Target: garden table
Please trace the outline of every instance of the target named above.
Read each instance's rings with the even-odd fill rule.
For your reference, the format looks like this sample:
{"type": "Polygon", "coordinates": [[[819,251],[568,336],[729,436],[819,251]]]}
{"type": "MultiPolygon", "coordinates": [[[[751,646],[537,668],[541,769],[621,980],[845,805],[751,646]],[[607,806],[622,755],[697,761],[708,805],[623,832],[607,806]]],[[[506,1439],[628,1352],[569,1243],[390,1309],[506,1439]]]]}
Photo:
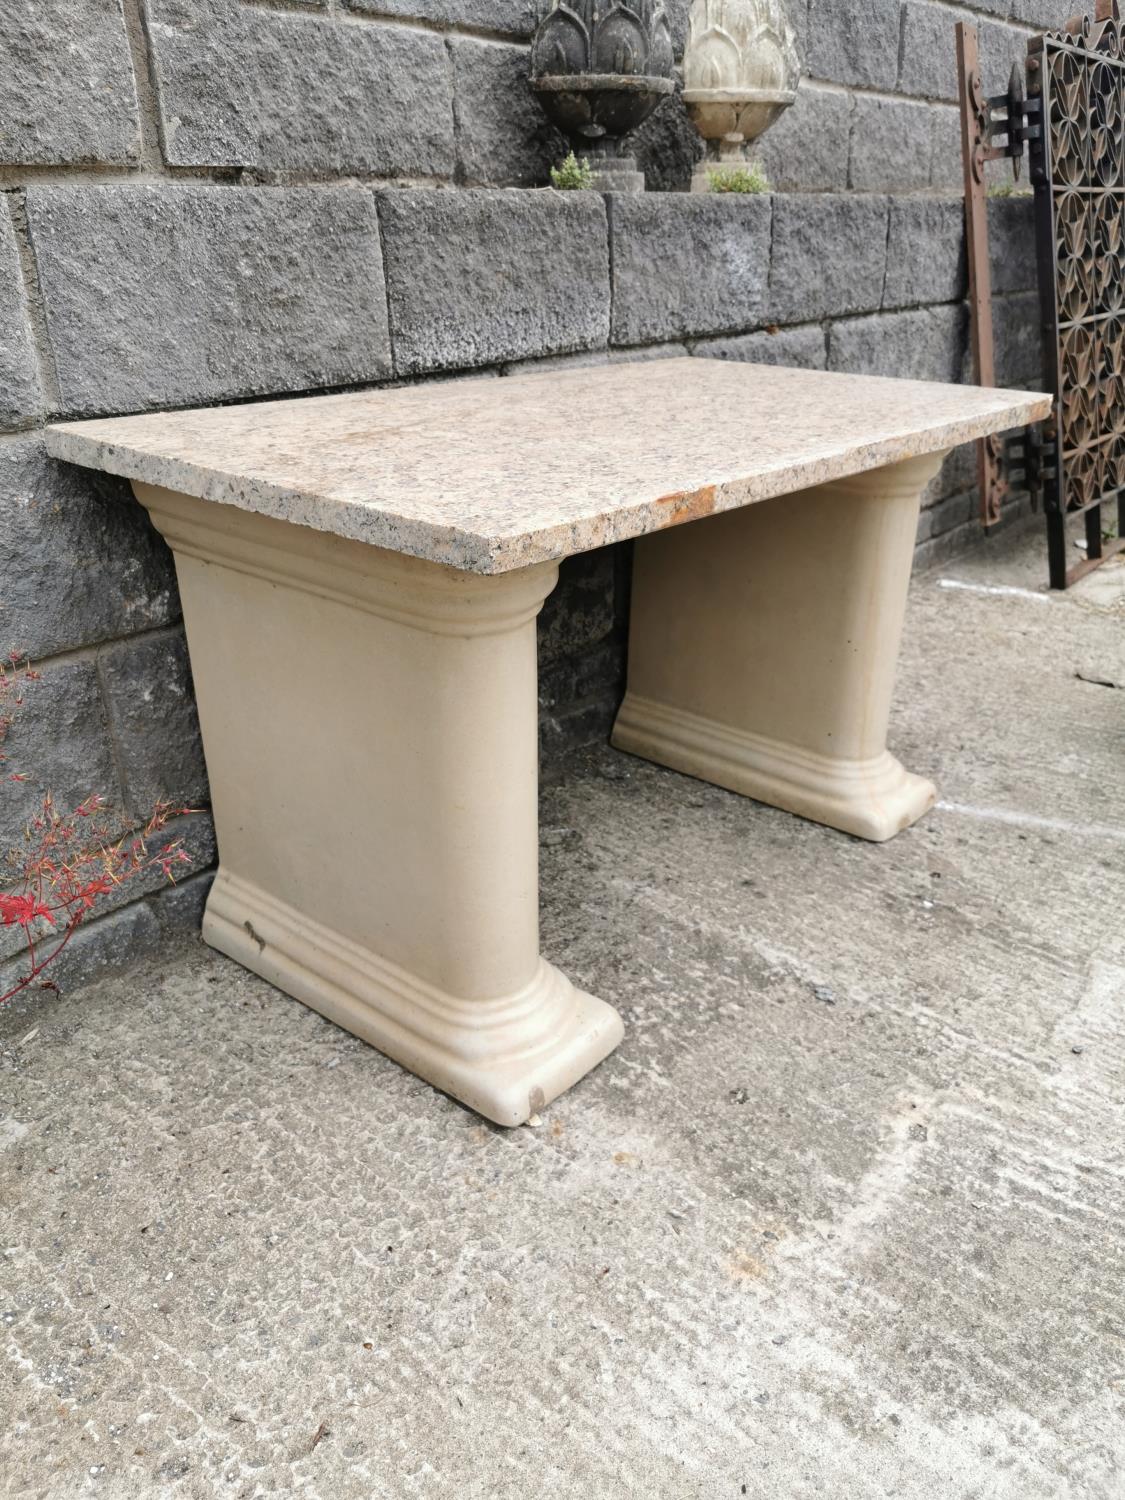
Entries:
{"type": "Polygon", "coordinates": [[[175,553],[221,859],[204,920],[205,940],[496,1122],[517,1125],[603,1059],[623,1034],[619,1015],[540,957],[538,927],[536,616],[565,556],[637,536],[627,691],[613,735],[619,747],[854,834],[882,840],[919,817],[935,800],[931,783],[904,770],[886,748],[887,721],[922,491],[950,446],[1046,416],[1048,396],[685,358],[487,378],[55,425],[47,436],[53,456],[127,477],[175,553]]]}

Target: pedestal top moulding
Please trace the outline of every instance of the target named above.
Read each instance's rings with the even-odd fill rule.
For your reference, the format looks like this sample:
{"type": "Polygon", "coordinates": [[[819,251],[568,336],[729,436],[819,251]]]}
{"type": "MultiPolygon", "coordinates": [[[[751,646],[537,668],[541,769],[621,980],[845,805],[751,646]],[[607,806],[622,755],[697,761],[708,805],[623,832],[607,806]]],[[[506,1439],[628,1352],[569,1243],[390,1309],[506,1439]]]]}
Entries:
{"type": "Polygon", "coordinates": [[[539,953],[535,616],[556,581],[559,558],[637,536],[628,687],[613,739],[625,749],[866,838],[888,838],[932,804],[934,788],[895,761],[884,740],[920,494],[948,447],[1046,416],[1048,396],[685,359],[71,423],[47,431],[54,457],[127,477],[175,553],[213,800],[221,863],[204,918],[205,940],[499,1124],[518,1125],[601,1061],[623,1035],[616,1011],[577,988],[539,953]]]}

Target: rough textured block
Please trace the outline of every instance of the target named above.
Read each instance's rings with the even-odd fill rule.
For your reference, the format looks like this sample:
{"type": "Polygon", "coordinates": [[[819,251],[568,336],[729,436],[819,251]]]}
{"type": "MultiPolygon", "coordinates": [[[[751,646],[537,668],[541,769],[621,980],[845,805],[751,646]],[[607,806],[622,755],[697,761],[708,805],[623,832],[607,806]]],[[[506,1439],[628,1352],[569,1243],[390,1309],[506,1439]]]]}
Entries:
{"type": "Polygon", "coordinates": [[[930,106],[912,101],[886,99],[857,94],[852,117],[849,181],[852,188],[861,191],[908,191],[925,188],[930,184],[933,152],[933,111],[930,106]]]}
{"type": "Polygon", "coordinates": [[[831,370],[932,381],[956,382],[961,376],[967,340],[967,313],[962,305],[952,305],[845,320],[834,324],[830,330],[828,366],[831,370]]]}
{"type": "Polygon", "coordinates": [[[772,260],[770,278],[770,320],[778,323],[801,322],[875,309],[881,305],[885,273],[888,205],[885,198],[836,195],[778,195],[774,198],[772,260]]]}
{"type": "Polygon", "coordinates": [[[1034,201],[1030,192],[1010,197],[989,199],[988,204],[989,249],[993,292],[998,294],[1034,290],[1038,283],[1037,259],[1034,226],[1034,201]]]}
{"type": "Polygon", "coordinates": [[[1085,12],[1071,0],[1010,0],[1010,5],[1003,0],[991,0],[979,8],[1006,15],[1010,13],[1011,19],[1041,30],[1058,30],[1063,28],[1067,19],[1075,14],[1092,13],[1092,7],[1087,7],[1085,12]]]}
{"type": "Polygon", "coordinates": [[[951,495],[968,492],[976,484],[977,469],[976,444],[963,444],[953,449],[944,461],[941,470],[928,487],[923,498],[923,505],[933,504],[951,495]]]}
{"type": "Polygon", "coordinates": [[[577,650],[551,663],[541,661],[539,676],[539,700],[541,712],[556,717],[570,714],[576,706],[594,700],[601,701],[608,695],[624,692],[626,650],[623,630],[605,637],[585,649],[577,650]]]}
{"type": "MultiPolygon", "coordinates": [[[[541,667],[539,677],[539,734],[542,780],[548,781],[565,770],[565,756],[576,748],[608,740],[625,685],[626,648],[623,629],[590,648],[541,667]]],[[[556,832],[548,828],[542,833],[548,842],[555,842],[556,832]]]]}
{"type": "Polygon", "coordinates": [[[184,166],[227,166],[403,176],[448,175],[453,171],[452,83],[444,41],[438,34],[394,25],[345,24],[333,17],[274,10],[230,0],[151,0],[149,31],[165,154],[170,164],[184,166]]]}
{"type": "Polygon", "coordinates": [[[688,342],[668,342],[634,347],[611,348],[608,352],[608,362],[612,364],[644,362],[655,360],[681,358],[691,353],[688,342]]]}
{"type": "Polygon", "coordinates": [[[564,137],[551,126],[528,86],[529,55],[527,48],[463,38],[451,42],[455,81],[456,146],[459,178],[469,184],[504,185],[544,185],[551,165],[561,161],[569,149],[564,137]]]}
{"type": "Polygon", "coordinates": [[[966,266],[963,199],[922,197],[891,200],[887,255],[887,268],[883,305],[889,308],[958,300],[966,294],[966,266]]]}
{"type": "Polygon", "coordinates": [[[177,879],[175,885],[167,885],[146,903],[159,922],[162,936],[167,939],[199,934],[205,905],[214,877],[212,872],[206,871],[184,879],[177,879]]]}
{"type": "Polygon", "coordinates": [[[605,637],[614,627],[614,551],[609,547],[565,559],[560,566],[559,583],[547,599],[538,619],[538,646],[540,663],[547,664],[582,650],[605,637]]]}
{"type": "MultiPolygon", "coordinates": [[[[982,80],[986,94],[1006,91],[1013,65],[1017,66],[1023,80],[1028,38],[1034,33],[1030,30],[992,21],[983,21],[979,26],[979,52],[982,80]]],[[[1072,7],[1069,14],[1082,13],[1082,6],[1072,7]]]]}
{"type": "Polygon", "coordinates": [[[653,194],[612,196],[610,211],[613,275],[613,343],[626,344],[744,330],[762,321],[769,268],[771,201],[769,195],[653,194]]]}
{"type": "MultiPolygon", "coordinates": [[[[619,688],[612,687],[592,698],[578,701],[556,711],[541,709],[539,724],[539,753],[541,769],[541,781],[544,785],[565,780],[568,773],[567,759],[577,749],[608,742],[622,694],[619,688]]],[[[565,830],[547,830],[543,836],[551,843],[570,837],[565,830]]]]}
{"type": "Polygon", "coordinates": [[[812,77],[841,83],[893,90],[896,84],[899,49],[899,0],[817,0],[810,12],[806,70],[812,77]]]}
{"type": "Polygon", "coordinates": [[[377,195],[383,231],[396,370],[402,375],[605,346],[609,324],[609,269],[605,206],[600,194],[483,190],[450,192],[393,189],[377,195]]]}
{"type": "Polygon", "coordinates": [[[137,158],[140,144],[138,108],[121,0],[66,0],[66,5],[35,0],[7,0],[0,15],[0,164],[37,165],[131,162],[137,158]]]}
{"type": "Polygon", "coordinates": [[[510,33],[517,36],[530,36],[537,25],[539,8],[537,0],[343,0],[345,7],[355,13],[420,19],[444,26],[469,27],[491,32],[510,33]]]}
{"type": "Polygon", "coordinates": [[[848,184],[849,141],[853,96],[842,91],[823,88],[803,82],[799,88],[796,101],[752,148],[753,155],[760,160],[775,191],[844,191],[848,184]]]}
{"type": "Polygon", "coordinates": [[[125,483],[49,459],[38,437],[21,437],[0,443],[0,636],[4,652],[15,647],[34,659],[170,623],[179,617],[179,603],[171,555],[125,483]]]}
{"type": "MultiPolygon", "coordinates": [[[[198,890],[194,897],[187,893],[202,880],[206,891],[212,878],[209,872],[216,860],[217,852],[213,821],[209,813],[205,812],[172,819],[147,841],[148,855],[155,856],[167,845],[177,841],[186,860],[174,863],[172,880],[159,867],[148,863],[97,899],[66,951],[80,938],[95,930],[108,915],[150,897],[154,913],[159,916],[162,899],[183,890],[180,906],[172,901],[162,919],[167,932],[189,929],[194,909],[202,915],[198,890]]],[[[26,954],[26,939],[18,928],[0,928],[0,965],[26,954]]],[[[111,836],[136,838],[138,832],[125,822],[109,818],[111,836]]],[[[0,995],[8,988],[5,978],[22,968],[18,961],[9,968],[0,968],[0,995]]],[[[61,976],[52,963],[50,977],[60,982],[61,976]]]]}
{"type": "MultiPolygon", "coordinates": [[[[63,992],[77,989],[109,970],[133,962],[158,948],[162,939],[158,918],[143,900],[82,925],[56,959],[51,962],[42,977],[63,992]]],[[[26,972],[27,966],[23,958],[14,958],[0,964],[0,993],[6,992],[26,972]]]]}
{"type": "MultiPolygon", "coordinates": [[[[906,0],[903,10],[903,42],[899,81],[899,92],[940,100],[957,101],[957,78],[954,28],[958,20],[967,19],[977,27],[980,64],[986,94],[1005,90],[1013,64],[1018,64],[1022,75],[1028,39],[1032,32],[1027,28],[976,16],[965,17],[963,11],[926,0],[906,0]]],[[[996,9],[1004,15],[1003,0],[995,6],[983,6],[979,9],[996,9]]]]}
{"type": "Polygon", "coordinates": [[[704,144],[689,117],[682,98],[682,85],[677,82],[675,94],[664,99],[649,118],[628,138],[627,149],[636,159],[645,176],[647,190],[651,192],[671,192],[685,189],[689,186],[695,163],[704,155],[704,144]]]}
{"type": "Polygon", "coordinates": [[[29,778],[23,782],[6,781],[0,801],[0,851],[20,845],[28,821],[39,811],[44,793],[51,792],[59,809],[70,811],[91,795],[102,795],[116,812],[122,810],[121,796],[94,663],[88,659],[43,667],[41,680],[24,685],[24,704],[17,710],[5,746],[5,776],[15,773],[29,778]]]}
{"type": "MultiPolygon", "coordinates": [[[[589,368],[608,363],[610,358],[608,349],[601,349],[568,354],[547,356],[543,358],[519,361],[504,365],[501,372],[504,376],[535,373],[545,373],[564,368],[582,367],[589,368]]],[[[682,356],[685,351],[682,346],[676,346],[676,352],[682,356]]]]}
{"type": "Polygon", "coordinates": [[[1014,388],[1044,389],[1038,294],[1030,292],[995,298],[994,303],[994,351],[997,384],[1014,388]]]}
{"type": "Polygon", "coordinates": [[[0,430],[19,426],[39,416],[42,405],[38,375],[28,322],[22,276],[15,238],[7,203],[0,201],[0,430]]]}
{"type": "Polygon", "coordinates": [[[692,353],[698,356],[734,360],[771,365],[783,365],[822,369],[826,367],[826,338],[824,329],[817,324],[799,327],[763,330],[739,337],[704,341],[693,344],[692,353]]]}
{"type": "Polygon", "coordinates": [[[902,14],[902,52],[897,89],[903,93],[933,99],[956,100],[958,91],[955,45],[955,24],[965,18],[963,13],[927,0],[906,0],[902,14]]]}
{"type": "MultiPolygon", "coordinates": [[[[938,104],[931,107],[931,120],[930,187],[941,190],[963,190],[962,151],[959,112],[955,106],[938,104]]],[[[1005,168],[1010,176],[1010,170],[1005,168]]]]}
{"type": "Polygon", "coordinates": [[[98,658],[112,732],[118,751],[128,811],[139,820],[147,817],[158,803],[174,803],[192,807],[206,806],[209,796],[186,646],[181,631],[148,636],[103,650],[98,658]]]}
{"type": "Polygon", "coordinates": [[[78,414],[222,400],[238,396],[378,379],[391,372],[378,229],[372,195],[343,188],[251,189],[180,187],[49,187],[28,191],[28,215],[64,412],[78,414]]]}
{"type": "Polygon", "coordinates": [[[971,521],[977,512],[978,504],[976,497],[972,493],[963,492],[958,494],[947,496],[926,509],[921,515],[928,521],[927,536],[934,537],[945,534],[957,527],[965,525],[971,521]]]}

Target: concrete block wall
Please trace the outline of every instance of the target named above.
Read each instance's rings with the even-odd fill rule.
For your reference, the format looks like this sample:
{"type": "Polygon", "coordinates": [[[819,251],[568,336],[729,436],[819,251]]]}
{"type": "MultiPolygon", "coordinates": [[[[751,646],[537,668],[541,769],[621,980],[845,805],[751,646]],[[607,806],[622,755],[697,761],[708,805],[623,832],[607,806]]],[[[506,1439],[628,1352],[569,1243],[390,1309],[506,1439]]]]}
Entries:
{"type": "MultiPolygon", "coordinates": [[[[807,70],[797,103],[760,145],[775,193],[755,199],[684,194],[700,148],[678,96],[661,107],[635,141],[653,192],[632,198],[536,191],[565,149],[525,87],[534,0],[12,0],[0,12],[0,647],[25,650],[43,673],[8,741],[10,764],[36,772],[41,784],[10,784],[0,805],[0,843],[14,844],[42,784],[66,801],[100,790],[133,821],[161,798],[206,809],[206,787],[173,572],[167,552],[124,486],[47,460],[38,432],[48,420],[354,387],[472,370],[490,379],[554,364],[685,354],[957,380],[966,368],[965,272],[952,38],[958,17],[979,21],[988,87],[999,89],[1034,25],[1060,25],[1073,0],[990,0],[971,9],[925,0],[790,0],[807,70]]],[[[627,546],[569,562],[540,622],[543,743],[547,770],[566,747],[605,733],[622,686],[630,558],[627,546]]],[[[205,810],[182,827],[196,872],[177,890],[131,892],[75,946],[68,973],[159,943],[175,925],[197,921],[215,843],[205,810]]],[[[994,201],[1000,378],[1016,385],[1039,380],[1028,200],[994,201]]],[[[933,559],[975,536],[971,454],[957,453],[933,487],[919,533],[920,555],[933,559]]],[[[689,0],[672,0],[673,30],[682,49],[689,0]]]]}

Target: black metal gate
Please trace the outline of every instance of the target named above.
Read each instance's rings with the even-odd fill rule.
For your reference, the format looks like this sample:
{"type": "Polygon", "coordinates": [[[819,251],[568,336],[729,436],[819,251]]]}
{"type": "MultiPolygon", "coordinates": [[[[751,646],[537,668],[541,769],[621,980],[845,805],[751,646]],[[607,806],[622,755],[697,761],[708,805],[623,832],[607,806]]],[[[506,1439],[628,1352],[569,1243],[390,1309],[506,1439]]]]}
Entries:
{"type": "Polygon", "coordinates": [[[1033,188],[1045,386],[1055,397],[1054,413],[1041,430],[1032,428],[981,444],[979,471],[983,523],[988,527],[1000,521],[1002,503],[1014,487],[1026,489],[1046,510],[1050,586],[1062,589],[1125,547],[1125,37],[1116,0],[1097,0],[1096,19],[1076,18],[1065,30],[1034,37],[1028,42],[1026,97],[1017,67],[1004,94],[986,97],[981,84],[975,25],[958,22],[957,37],[975,379],[983,385],[993,383],[991,291],[987,237],[985,166],[990,161],[1008,157],[1016,175],[1026,145],[1033,188]],[[1084,532],[1084,559],[1067,567],[1067,522],[1080,516],[1084,532]],[[1117,537],[1107,534],[1115,501],[1117,537]]]}
{"type": "Polygon", "coordinates": [[[1027,68],[1028,99],[1039,99],[1038,118],[1046,124],[1028,140],[1034,194],[1045,375],[1056,398],[1057,460],[1043,475],[1043,497],[1047,521],[1050,583],[1060,589],[1125,546],[1125,52],[1120,21],[1114,16],[1098,21],[1083,20],[1080,31],[1052,33],[1030,39],[1027,68]],[[1083,516],[1086,557],[1069,569],[1066,563],[1066,519],[1083,516]],[[1117,536],[1112,542],[1104,537],[1105,508],[1116,502],[1117,536]]]}

